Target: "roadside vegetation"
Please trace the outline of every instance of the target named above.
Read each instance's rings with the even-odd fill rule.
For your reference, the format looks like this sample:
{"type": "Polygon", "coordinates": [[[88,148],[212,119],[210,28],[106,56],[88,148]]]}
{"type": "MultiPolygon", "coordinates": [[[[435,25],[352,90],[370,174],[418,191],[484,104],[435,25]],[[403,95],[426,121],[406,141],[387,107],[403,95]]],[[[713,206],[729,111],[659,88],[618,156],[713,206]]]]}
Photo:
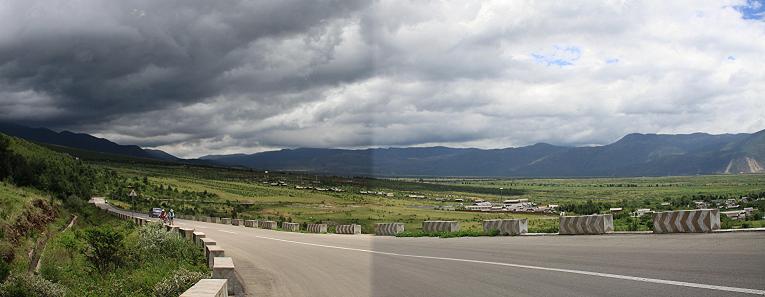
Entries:
{"type": "Polygon", "coordinates": [[[117,219],[90,207],[88,214],[71,232],[62,233],[51,241],[42,258],[41,276],[67,288],[67,296],[176,296],[209,273],[203,255],[197,247],[173,233],[167,232],[159,225],[136,226],[131,222],[117,219]]]}
{"type": "Polygon", "coordinates": [[[92,166],[73,156],[54,152],[30,142],[0,134],[0,297],[48,296],[175,296],[209,273],[201,251],[188,242],[157,227],[135,228],[132,223],[118,220],[85,203],[92,195],[108,193],[126,186],[114,170],[92,166]]]}
{"type": "Polygon", "coordinates": [[[443,238],[466,237],[493,236],[499,236],[499,230],[492,230],[488,232],[476,230],[462,230],[454,232],[427,232],[420,230],[413,231],[406,231],[396,234],[396,237],[438,237],[443,238]]]}

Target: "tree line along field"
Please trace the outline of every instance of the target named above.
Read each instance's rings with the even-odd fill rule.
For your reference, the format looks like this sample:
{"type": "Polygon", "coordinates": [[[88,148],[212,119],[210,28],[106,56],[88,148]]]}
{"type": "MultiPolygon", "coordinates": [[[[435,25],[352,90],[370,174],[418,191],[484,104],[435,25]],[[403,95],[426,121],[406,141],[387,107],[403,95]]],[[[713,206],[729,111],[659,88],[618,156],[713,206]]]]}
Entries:
{"type": "MultiPolygon", "coordinates": [[[[136,201],[138,210],[144,212],[153,207],[174,208],[178,213],[247,219],[265,219],[306,223],[324,222],[331,224],[361,223],[363,232],[371,233],[375,222],[404,222],[408,231],[419,229],[423,220],[460,220],[462,230],[481,230],[481,220],[503,218],[529,218],[529,232],[557,232],[558,214],[475,212],[434,209],[441,206],[456,205],[454,198],[463,198],[468,205],[473,198],[497,202],[507,199],[526,198],[541,205],[558,204],[570,213],[583,212],[607,212],[609,207],[624,207],[624,213],[614,217],[616,230],[650,230],[650,217],[632,219],[627,213],[635,208],[668,209],[688,208],[693,200],[735,198],[748,195],[765,195],[765,175],[730,175],[708,176],[619,178],[559,179],[381,179],[329,176],[184,165],[124,163],[100,161],[94,164],[114,170],[122,179],[108,194],[114,203],[129,208],[132,202],[127,196],[127,186],[133,186],[141,195],[136,201]],[[382,195],[359,194],[360,191],[393,193],[393,198],[382,195]],[[296,186],[328,189],[324,192],[313,189],[296,189],[296,186]],[[407,198],[414,194],[427,197],[423,199],[407,198]],[[661,202],[672,202],[671,206],[661,206],[661,202]],[[444,198],[452,201],[436,201],[435,198],[444,198]],[[339,189],[343,192],[331,192],[330,188],[339,189]],[[280,182],[284,185],[270,185],[280,182]]],[[[758,227],[764,225],[762,220],[755,220],[744,226],[758,227]]],[[[741,226],[740,222],[727,222],[730,227],[741,226]]]]}

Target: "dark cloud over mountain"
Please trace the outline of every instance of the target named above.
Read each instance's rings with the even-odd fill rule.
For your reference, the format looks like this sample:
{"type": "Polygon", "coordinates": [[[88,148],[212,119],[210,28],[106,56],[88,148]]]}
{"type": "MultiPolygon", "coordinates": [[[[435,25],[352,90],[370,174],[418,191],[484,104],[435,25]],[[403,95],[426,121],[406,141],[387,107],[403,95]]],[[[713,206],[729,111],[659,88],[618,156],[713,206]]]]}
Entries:
{"type": "Polygon", "coordinates": [[[8,0],[0,4],[0,120],[91,133],[121,142],[159,148],[185,157],[216,153],[250,152],[287,147],[350,147],[432,145],[492,147],[518,146],[542,141],[570,145],[604,144],[630,132],[754,132],[765,126],[764,82],[765,23],[742,12],[748,2],[714,3],[548,3],[535,1],[437,2],[341,1],[34,1],[8,0]]]}

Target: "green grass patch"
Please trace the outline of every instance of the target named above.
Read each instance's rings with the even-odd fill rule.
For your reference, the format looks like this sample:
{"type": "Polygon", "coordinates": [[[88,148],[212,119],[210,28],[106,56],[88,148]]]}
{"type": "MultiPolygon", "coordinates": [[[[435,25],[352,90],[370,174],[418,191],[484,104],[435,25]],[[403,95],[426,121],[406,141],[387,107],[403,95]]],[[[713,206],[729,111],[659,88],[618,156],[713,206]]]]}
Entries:
{"type": "Polygon", "coordinates": [[[171,232],[167,232],[159,225],[137,227],[131,222],[119,220],[88,205],[89,210],[83,213],[83,219],[71,230],[58,235],[50,241],[42,258],[41,276],[66,288],[66,296],[168,296],[167,292],[177,295],[192,285],[197,279],[210,274],[202,251],[188,241],[171,232]]]}
{"type": "Polygon", "coordinates": [[[499,236],[499,230],[492,230],[487,232],[480,230],[474,230],[462,230],[454,232],[425,232],[421,230],[410,231],[406,231],[396,234],[396,237],[435,237],[444,238],[467,237],[492,236],[499,236]]]}

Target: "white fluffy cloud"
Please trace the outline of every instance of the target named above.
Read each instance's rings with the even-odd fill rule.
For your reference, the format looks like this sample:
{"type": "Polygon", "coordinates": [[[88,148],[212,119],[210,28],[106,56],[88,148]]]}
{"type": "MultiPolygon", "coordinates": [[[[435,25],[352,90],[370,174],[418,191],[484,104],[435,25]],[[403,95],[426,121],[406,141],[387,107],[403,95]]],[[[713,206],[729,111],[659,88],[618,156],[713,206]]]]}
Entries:
{"type": "Polygon", "coordinates": [[[0,5],[0,37],[0,118],[95,133],[120,142],[159,148],[188,158],[213,153],[253,152],[284,147],[344,147],[449,145],[491,148],[526,145],[541,142],[569,145],[607,144],[628,133],[753,132],[765,128],[765,23],[755,1],[640,1],[574,2],[518,1],[379,1],[368,3],[325,2],[293,12],[304,3],[240,2],[217,6],[201,1],[180,1],[171,6],[131,0],[118,7],[105,7],[86,1],[68,2],[79,14],[52,13],[47,1],[0,5]],[[99,62],[111,48],[122,61],[99,62]],[[19,10],[39,13],[19,19],[15,15],[19,10]],[[81,64],[93,61],[101,64],[85,67],[81,64]],[[30,108],[40,108],[41,113],[29,113],[30,108]],[[194,23],[185,27],[183,21],[194,19],[194,23]],[[84,26],[95,21],[105,26],[84,26]],[[55,41],[57,46],[40,48],[55,41]],[[16,57],[23,49],[28,56],[16,57]]]}

